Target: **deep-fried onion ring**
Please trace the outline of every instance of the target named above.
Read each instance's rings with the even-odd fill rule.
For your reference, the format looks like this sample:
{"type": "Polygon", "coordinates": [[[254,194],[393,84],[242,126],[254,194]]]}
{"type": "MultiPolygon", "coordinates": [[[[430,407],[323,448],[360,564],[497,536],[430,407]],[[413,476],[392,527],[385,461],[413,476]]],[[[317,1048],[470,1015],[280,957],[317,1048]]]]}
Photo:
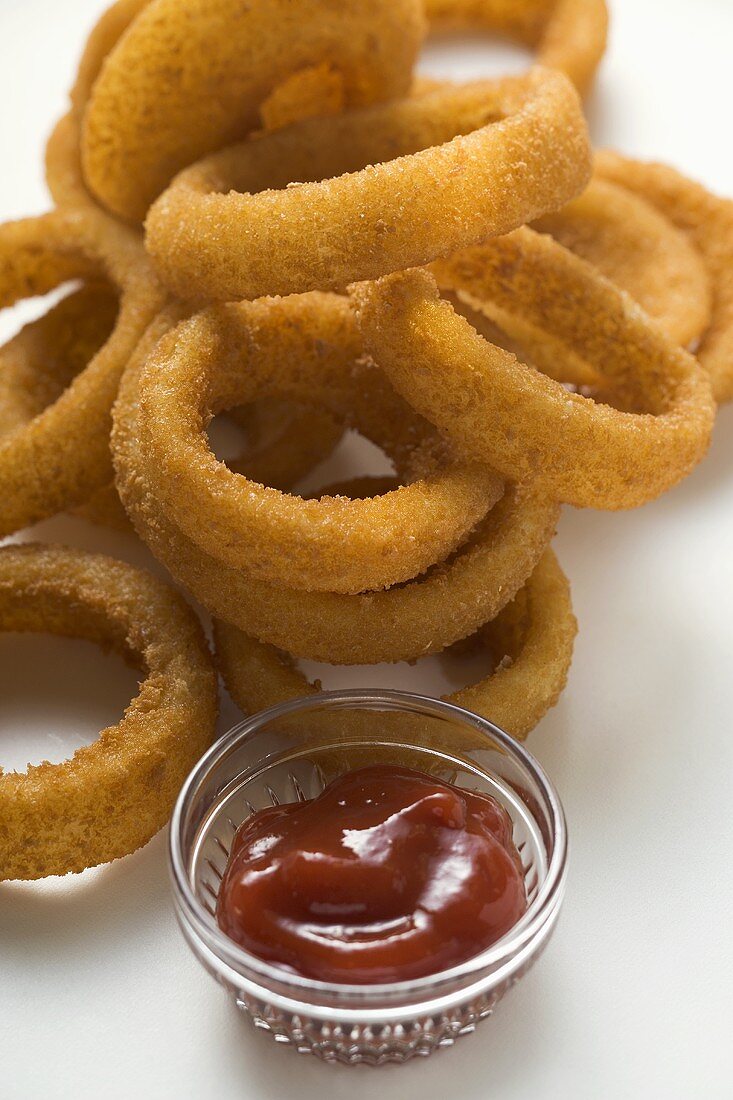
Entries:
{"type": "Polygon", "coordinates": [[[85,501],[91,493],[111,480],[112,470],[109,446],[112,407],[124,367],[150,321],[162,306],[165,296],[152,273],[138,235],[103,215],[88,211],[68,211],[6,224],[0,228],[0,307],[11,305],[23,298],[43,294],[69,280],[103,276],[120,292],[119,313],[110,338],[55,402],[0,441],[0,537],[85,501]]]}
{"type": "MultiPolygon", "coordinates": [[[[519,596],[493,622],[487,624],[477,633],[476,642],[491,651],[493,642],[502,643],[495,655],[505,654],[493,674],[477,684],[448,695],[445,699],[483,715],[518,738],[524,738],[557,701],[567,679],[577,626],[572,610],[568,583],[552,551],[548,549],[519,596]]],[[[320,686],[312,684],[294,665],[287,653],[259,642],[226,623],[215,622],[217,660],[227,688],[237,704],[248,714],[286,700],[317,692],[320,686]]]]}
{"type": "Polygon", "coordinates": [[[74,872],[127,855],[146,843],[166,822],[183,779],[213,738],[217,706],[216,679],[200,625],[182,598],[169,586],[142,571],[112,559],[62,547],[27,544],[0,548],[0,630],[32,631],[84,638],[113,648],[142,671],[141,690],[118,725],[105,729],[93,744],[79,749],[68,762],[28,767],[27,773],[0,773],[0,879],[32,879],[74,872]]]}
{"type": "Polygon", "coordinates": [[[579,192],[589,179],[588,136],[576,92],[562,75],[538,68],[525,77],[443,88],[435,92],[330,118],[313,119],[220,152],[181,173],[149,212],[146,243],[163,279],[177,294],[228,300],[344,287],[349,283],[424,263],[520,225],[562,205],[579,192]]]}
{"type": "Polygon", "coordinates": [[[482,338],[447,302],[440,299],[434,275],[418,269],[354,288],[364,340],[370,354],[415,408],[448,434],[457,449],[492,464],[503,475],[517,481],[535,475],[556,498],[581,506],[616,509],[642,505],[682,479],[706,453],[716,409],[706,374],[688,353],[670,344],[631,299],[551,238],[523,229],[434,266],[442,286],[467,291],[478,300],[491,300],[510,313],[521,314],[538,329],[566,345],[606,377],[621,398],[643,403],[644,413],[623,412],[576,394],[482,338]]]}
{"type": "Polygon", "coordinates": [[[87,283],[52,307],[47,314],[27,324],[0,349],[0,439],[25,426],[62,395],[64,391],[104,344],[113,329],[118,309],[118,299],[112,288],[102,283],[87,283]]]}
{"type": "Polygon", "coordinates": [[[83,121],[82,156],[85,177],[92,192],[115,214],[141,221],[150,205],[178,171],[209,152],[244,138],[259,122],[259,107],[272,90],[295,72],[329,61],[343,76],[347,106],[358,106],[399,96],[407,90],[424,31],[423,6],[416,0],[303,0],[247,0],[153,0],[141,9],[114,44],[121,22],[136,10],[113,12],[95,37],[77,85],[76,100],[88,95],[83,121]],[[101,68],[98,57],[111,47],[101,68]]]}
{"type": "MultiPolygon", "coordinates": [[[[582,195],[558,212],[538,219],[533,228],[548,233],[633,297],[662,327],[672,341],[686,346],[695,342],[710,324],[711,298],[710,278],[699,252],[667,218],[638,196],[596,177],[582,195]]],[[[469,307],[468,320],[492,342],[498,343],[558,381],[584,387],[613,404],[613,391],[604,390],[604,377],[546,331],[538,331],[522,313],[511,313],[489,300],[480,300],[462,290],[451,299],[460,313],[469,307]]]]}
{"type": "Polygon", "coordinates": [[[671,168],[661,164],[639,162],[609,151],[597,153],[596,168],[599,175],[644,198],[681,230],[699,251],[710,275],[713,296],[711,320],[695,354],[710,375],[716,400],[721,403],[733,400],[733,201],[719,197],[671,168]]]}
{"type": "MultiPolygon", "coordinates": [[[[57,304],[47,314],[28,324],[0,350],[0,440],[26,425],[58,399],[105,342],[114,326],[118,305],[117,297],[108,286],[93,283],[86,285],[57,304]]],[[[132,529],[116,492],[110,485],[95,491],[88,501],[74,509],[74,513],[89,521],[127,533],[132,529]]]]}
{"type": "Polygon", "coordinates": [[[150,492],[160,509],[188,538],[220,561],[261,579],[295,588],[352,593],[384,587],[414,578],[458,547],[501,495],[501,482],[486,466],[472,461],[456,461],[438,434],[397,396],[378,370],[361,362],[362,348],[352,311],[346,298],[317,293],[213,308],[184,322],[161,340],[142,366],[139,382],[139,456],[150,492]],[[406,485],[381,497],[359,501],[337,498],[304,501],[229,471],[210,450],[204,430],[211,415],[267,395],[320,404],[387,450],[406,485]]]}
{"type": "Polygon", "coordinates": [[[672,341],[686,347],[698,339],[710,322],[711,300],[710,280],[699,252],[669,219],[643,198],[596,175],[584,193],[556,213],[550,213],[534,223],[534,229],[550,235],[561,244],[597,268],[605,277],[630,294],[665,331],[672,341]]]}

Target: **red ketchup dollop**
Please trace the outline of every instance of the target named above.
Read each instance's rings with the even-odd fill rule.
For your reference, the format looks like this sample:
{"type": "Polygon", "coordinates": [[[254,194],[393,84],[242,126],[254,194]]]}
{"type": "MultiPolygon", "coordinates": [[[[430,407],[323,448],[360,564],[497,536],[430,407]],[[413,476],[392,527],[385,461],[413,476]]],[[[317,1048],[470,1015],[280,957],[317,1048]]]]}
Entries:
{"type": "Polygon", "coordinates": [[[251,816],[237,832],[219,894],[216,918],[222,930],[250,953],[313,979],[338,983],[376,983],[408,980],[429,975],[463,962],[493,944],[517,922],[527,908],[521,861],[512,839],[512,822],[505,810],[490,796],[462,790],[411,769],[387,765],[363,768],[336,779],[313,801],[272,807],[251,816]]]}

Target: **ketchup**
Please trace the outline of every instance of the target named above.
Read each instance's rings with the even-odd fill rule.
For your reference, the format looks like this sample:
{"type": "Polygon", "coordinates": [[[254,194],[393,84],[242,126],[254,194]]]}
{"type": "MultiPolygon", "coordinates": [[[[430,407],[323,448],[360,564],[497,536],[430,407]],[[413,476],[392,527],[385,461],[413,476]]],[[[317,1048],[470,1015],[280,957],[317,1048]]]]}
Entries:
{"type": "Polygon", "coordinates": [[[490,946],[514,925],[527,908],[521,860],[512,840],[512,822],[505,810],[490,796],[462,790],[411,769],[383,765],[363,768],[336,779],[313,801],[273,807],[252,815],[237,832],[219,894],[216,918],[222,930],[250,953],[313,979],[339,983],[376,983],[415,979],[459,964],[490,946]]]}

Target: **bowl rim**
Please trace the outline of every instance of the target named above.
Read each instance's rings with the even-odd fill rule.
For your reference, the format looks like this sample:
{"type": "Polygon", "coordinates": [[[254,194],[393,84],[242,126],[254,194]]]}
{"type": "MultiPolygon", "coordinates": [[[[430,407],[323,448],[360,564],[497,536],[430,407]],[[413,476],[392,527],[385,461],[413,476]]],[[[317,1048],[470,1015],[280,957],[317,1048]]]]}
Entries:
{"type": "Polygon", "coordinates": [[[559,907],[567,873],[568,839],[565,814],[558,792],[538,761],[521,743],[486,718],[456,704],[415,692],[376,688],[326,691],[276,704],[234,725],[207,750],[187,777],[177,799],[168,831],[168,862],[176,904],[189,929],[223,963],[244,979],[254,978],[266,987],[288,987],[290,995],[320,994],[368,1003],[423,992],[430,996],[439,988],[493,969],[517,955],[533,939],[540,935],[548,918],[559,907]],[[520,920],[490,947],[455,966],[416,979],[369,984],[351,984],[319,981],[291,971],[252,955],[218,928],[192,888],[180,841],[182,824],[199,784],[233,746],[247,740],[272,721],[297,712],[342,705],[346,710],[378,704],[394,710],[412,709],[424,714],[455,719],[490,737],[527,770],[541,789],[550,813],[553,845],[544,882],[520,920]]]}

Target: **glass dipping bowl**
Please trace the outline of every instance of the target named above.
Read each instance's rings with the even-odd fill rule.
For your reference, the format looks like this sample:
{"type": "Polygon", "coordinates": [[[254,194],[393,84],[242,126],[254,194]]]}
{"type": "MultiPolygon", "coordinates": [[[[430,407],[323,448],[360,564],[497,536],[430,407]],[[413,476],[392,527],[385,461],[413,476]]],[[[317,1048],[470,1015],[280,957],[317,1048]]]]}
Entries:
{"type": "Polygon", "coordinates": [[[412,693],[352,690],[325,693],[277,705],[237,725],[211,748],[191,773],[181,792],[171,822],[169,852],[176,915],[186,940],[207,970],[230,992],[255,1026],[281,1043],[329,1062],[383,1064],[427,1055],[472,1032],[537,958],[553,932],[564,895],[567,865],[567,830],[559,798],[540,766],[521,745],[490,722],[460,707],[412,693]],[[235,831],[251,813],[268,806],[316,797],[329,781],[349,770],[375,763],[389,763],[414,768],[466,789],[489,793],[505,807],[514,823],[514,840],[522,859],[529,908],[519,922],[493,946],[460,965],[420,979],[376,985],[329,984],[299,976],[248,953],[219,930],[214,914],[219,886],[235,831]]]}

